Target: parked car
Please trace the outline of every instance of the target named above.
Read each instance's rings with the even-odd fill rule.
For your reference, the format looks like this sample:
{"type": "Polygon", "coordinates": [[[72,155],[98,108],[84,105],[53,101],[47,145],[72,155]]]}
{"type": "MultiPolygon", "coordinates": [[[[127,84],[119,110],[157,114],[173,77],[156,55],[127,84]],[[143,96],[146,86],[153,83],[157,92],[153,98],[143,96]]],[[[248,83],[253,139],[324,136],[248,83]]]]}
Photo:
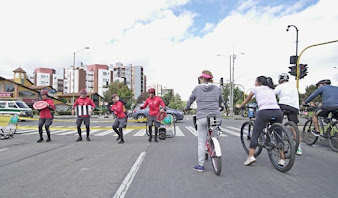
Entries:
{"type": "Polygon", "coordinates": [[[16,114],[21,117],[33,117],[33,112],[32,110],[25,102],[21,101],[0,101],[0,114],[16,114]]]}
{"type": "MultiPolygon", "coordinates": [[[[133,118],[138,120],[139,119],[143,119],[147,117],[149,113],[149,108],[143,109],[141,111],[140,106],[137,106],[133,111],[133,118]]],[[[166,107],[165,109],[167,113],[167,114],[171,114],[173,117],[175,122],[177,122],[179,120],[183,120],[184,116],[184,112],[179,110],[168,108],[170,107],[166,107]]]]}

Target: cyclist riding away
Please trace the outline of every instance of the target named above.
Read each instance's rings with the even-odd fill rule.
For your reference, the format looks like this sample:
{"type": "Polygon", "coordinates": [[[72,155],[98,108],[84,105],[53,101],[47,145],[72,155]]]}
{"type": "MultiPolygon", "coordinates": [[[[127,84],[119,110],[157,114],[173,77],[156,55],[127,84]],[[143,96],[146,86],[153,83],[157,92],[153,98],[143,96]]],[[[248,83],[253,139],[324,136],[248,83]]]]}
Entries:
{"type": "Polygon", "coordinates": [[[204,172],[205,152],[207,136],[207,114],[212,113],[216,115],[216,119],[221,120],[221,114],[219,110],[222,106],[223,102],[220,88],[213,84],[213,77],[211,72],[205,69],[199,77],[199,85],[196,86],[192,92],[185,108],[185,111],[188,111],[192,103],[195,101],[197,102],[197,114],[196,112],[198,139],[198,165],[194,166],[194,170],[196,170],[200,172],[204,172]]]}
{"type": "Polygon", "coordinates": [[[158,142],[157,136],[158,134],[158,130],[160,126],[160,122],[157,121],[157,116],[160,112],[164,112],[165,105],[161,97],[156,96],[155,94],[155,90],[154,88],[150,88],[148,91],[148,96],[149,96],[145,101],[144,105],[139,108],[143,109],[145,108],[149,105],[148,125],[149,129],[149,133],[150,133],[148,141],[151,142],[152,140],[152,126],[154,122],[155,128],[155,136],[154,141],[157,142],[158,142]],[[161,105],[161,109],[160,107],[161,105]]]}
{"type": "MultiPolygon", "coordinates": [[[[279,84],[275,89],[274,91],[277,96],[278,94],[279,101],[279,105],[282,111],[287,111],[291,112],[287,114],[287,116],[288,120],[293,122],[297,125],[299,121],[298,119],[299,107],[299,97],[297,87],[289,83],[289,78],[288,74],[284,73],[283,73],[278,76],[278,80],[279,84]]],[[[301,155],[302,155],[301,145],[299,144],[296,154],[301,155]]]]}
{"type": "MultiPolygon", "coordinates": [[[[239,105],[238,103],[236,106],[237,108],[241,108],[250,102],[250,101],[254,95],[258,104],[259,111],[258,111],[254,125],[252,136],[250,143],[249,153],[247,159],[244,163],[245,166],[249,165],[257,161],[254,156],[255,150],[258,144],[258,139],[260,135],[265,127],[267,122],[269,122],[272,117],[276,119],[274,122],[282,123],[283,119],[283,114],[277,102],[275,94],[273,88],[273,83],[271,78],[263,76],[256,77],[255,86],[250,93],[246,99],[239,105]]],[[[285,162],[284,154],[281,151],[281,158],[278,163],[279,165],[284,166],[285,162]]]]}
{"type": "Polygon", "coordinates": [[[313,92],[305,101],[304,103],[306,104],[312,101],[316,96],[320,95],[322,99],[322,106],[317,108],[316,113],[315,111],[312,117],[312,118],[314,125],[315,130],[311,132],[314,134],[312,135],[319,136],[318,116],[325,117],[327,117],[330,112],[334,110],[338,109],[338,99],[337,101],[338,95],[338,87],[334,86],[331,85],[331,81],[328,79],[324,79],[326,80],[321,80],[315,85],[319,88],[313,92]]]}
{"type": "Polygon", "coordinates": [[[43,101],[47,102],[47,106],[43,109],[39,110],[39,116],[40,114],[38,125],[40,139],[39,137],[38,143],[43,141],[43,128],[42,130],[43,125],[45,125],[45,129],[47,134],[47,138],[46,142],[50,142],[51,141],[50,134],[50,130],[49,128],[52,123],[53,116],[51,112],[51,111],[55,110],[55,107],[52,99],[46,98],[48,97],[48,93],[46,90],[42,90],[40,93],[42,100],[43,101]]]}

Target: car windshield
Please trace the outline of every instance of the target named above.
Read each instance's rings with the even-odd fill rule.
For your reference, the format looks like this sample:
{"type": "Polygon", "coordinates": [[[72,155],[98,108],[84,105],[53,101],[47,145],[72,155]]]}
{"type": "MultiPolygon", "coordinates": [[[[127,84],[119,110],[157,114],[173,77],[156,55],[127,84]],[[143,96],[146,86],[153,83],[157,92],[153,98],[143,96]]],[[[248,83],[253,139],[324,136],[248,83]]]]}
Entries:
{"type": "Polygon", "coordinates": [[[21,108],[29,108],[25,103],[21,102],[16,102],[17,105],[21,108]]]}

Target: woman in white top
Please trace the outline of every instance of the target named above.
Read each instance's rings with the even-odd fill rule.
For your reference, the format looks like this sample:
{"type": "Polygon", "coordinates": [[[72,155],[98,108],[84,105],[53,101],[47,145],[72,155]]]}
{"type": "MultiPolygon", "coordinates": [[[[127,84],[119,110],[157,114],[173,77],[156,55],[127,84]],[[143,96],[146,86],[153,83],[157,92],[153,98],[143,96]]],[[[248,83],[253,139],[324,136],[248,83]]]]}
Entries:
{"type": "MultiPolygon", "coordinates": [[[[256,161],[254,154],[256,148],[258,144],[258,139],[266,125],[266,123],[270,121],[270,118],[275,118],[277,122],[282,123],[283,118],[283,114],[277,102],[275,94],[273,88],[273,84],[272,79],[264,76],[257,77],[255,82],[255,86],[250,93],[246,99],[239,105],[238,103],[236,106],[237,108],[241,108],[250,102],[254,94],[258,105],[259,111],[258,111],[254,125],[252,136],[250,141],[250,145],[248,157],[244,164],[245,165],[250,165],[256,161]]],[[[284,167],[285,162],[283,154],[281,156],[281,160],[279,160],[278,164],[284,167]]]]}

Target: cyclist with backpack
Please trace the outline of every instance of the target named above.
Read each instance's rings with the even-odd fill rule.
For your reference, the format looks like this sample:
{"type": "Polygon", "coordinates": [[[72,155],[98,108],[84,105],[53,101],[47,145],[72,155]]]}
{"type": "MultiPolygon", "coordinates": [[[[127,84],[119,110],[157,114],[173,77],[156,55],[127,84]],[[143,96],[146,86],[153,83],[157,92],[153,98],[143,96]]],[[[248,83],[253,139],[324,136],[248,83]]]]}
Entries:
{"type": "MultiPolygon", "coordinates": [[[[279,101],[279,105],[282,111],[284,111],[285,110],[291,112],[287,114],[287,116],[288,120],[293,122],[297,125],[299,121],[298,119],[299,107],[299,97],[297,87],[289,83],[289,75],[285,73],[283,73],[278,76],[278,80],[279,84],[274,90],[275,94],[278,95],[279,101]]],[[[302,155],[302,151],[300,143],[295,154],[302,155]]]]}
{"type": "Polygon", "coordinates": [[[316,96],[320,95],[322,99],[322,106],[317,108],[312,117],[312,122],[313,120],[315,130],[312,131],[312,134],[318,137],[320,135],[319,131],[318,120],[318,116],[325,117],[327,117],[330,112],[334,110],[338,109],[338,99],[337,101],[338,95],[338,88],[337,86],[333,86],[331,85],[331,81],[328,79],[323,79],[325,80],[321,80],[315,85],[318,89],[313,92],[305,101],[304,103],[306,104],[312,101],[316,96]]]}
{"type": "Polygon", "coordinates": [[[46,90],[42,90],[40,93],[43,102],[44,100],[47,104],[47,106],[39,111],[39,119],[38,126],[40,139],[36,142],[39,143],[43,141],[43,128],[42,130],[43,125],[45,125],[45,129],[47,134],[47,138],[46,142],[50,142],[51,141],[50,134],[50,130],[49,128],[52,123],[53,115],[51,111],[53,111],[55,110],[55,106],[52,100],[48,98],[48,93],[46,90]]]}
{"type": "MultiPolygon", "coordinates": [[[[250,143],[249,153],[247,159],[244,163],[245,166],[250,165],[256,161],[254,156],[255,150],[258,144],[258,139],[266,125],[266,123],[270,121],[270,118],[275,118],[276,120],[274,122],[282,123],[283,119],[283,114],[277,102],[275,94],[273,88],[274,88],[272,78],[263,76],[256,77],[255,86],[247,97],[242,103],[236,105],[237,108],[241,108],[251,101],[253,96],[255,95],[259,110],[257,114],[256,118],[250,143]]],[[[284,166],[285,162],[283,153],[281,153],[281,158],[278,163],[279,165],[284,166]]]]}

